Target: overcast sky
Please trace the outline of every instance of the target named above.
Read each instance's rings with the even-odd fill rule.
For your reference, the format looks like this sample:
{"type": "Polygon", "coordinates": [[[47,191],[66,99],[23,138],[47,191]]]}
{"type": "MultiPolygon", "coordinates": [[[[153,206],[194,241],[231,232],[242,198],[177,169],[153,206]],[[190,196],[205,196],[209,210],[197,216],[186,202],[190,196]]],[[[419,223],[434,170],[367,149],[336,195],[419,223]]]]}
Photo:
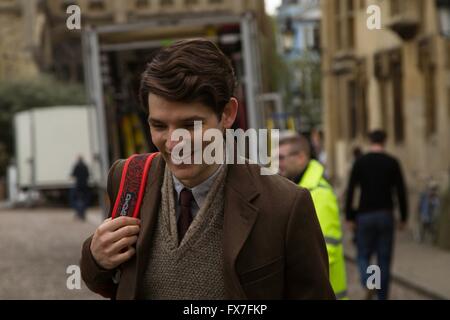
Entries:
{"type": "Polygon", "coordinates": [[[267,13],[271,15],[275,14],[276,10],[277,7],[281,4],[281,0],[265,0],[265,4],[267,13]]]}

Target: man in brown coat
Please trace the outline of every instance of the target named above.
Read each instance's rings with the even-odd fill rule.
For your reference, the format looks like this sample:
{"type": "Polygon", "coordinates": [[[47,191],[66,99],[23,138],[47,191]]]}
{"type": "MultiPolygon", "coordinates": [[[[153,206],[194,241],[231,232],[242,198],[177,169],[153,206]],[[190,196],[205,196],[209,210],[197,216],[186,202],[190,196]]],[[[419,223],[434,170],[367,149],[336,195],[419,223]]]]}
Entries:
{"type": "MultiPolygon", "coordinates": [[[[238,103],[234,97],[235,77],[232,65],[213,42],[198,39],[178,42],[158,53],[143,73],[141,85],[141,99],[149,114],[149,122],[153,142],[161,153],[154,160],[150,170],[140,212],[140,220],[127,217],[105,220],[83,245],[81,264],[82,276],[89,289],[106,297],[121,299],[335,299],[328,277],[328,260],[325,244],[311,198],[308,191],[277,175],[261,175],[261,168],[255,164],[206,164],[175,164],[172,153],[179,142],[171,139],[173,131],[181,128],[194,132],[193,121],[201,121],[203,130],[217,129],[223,132],[231,127],[236,118],[238,103]]],[[[108,193],[112,202],[116,198],[124,161],[119,160],[111,167],[108,178],[108,193]]]]}

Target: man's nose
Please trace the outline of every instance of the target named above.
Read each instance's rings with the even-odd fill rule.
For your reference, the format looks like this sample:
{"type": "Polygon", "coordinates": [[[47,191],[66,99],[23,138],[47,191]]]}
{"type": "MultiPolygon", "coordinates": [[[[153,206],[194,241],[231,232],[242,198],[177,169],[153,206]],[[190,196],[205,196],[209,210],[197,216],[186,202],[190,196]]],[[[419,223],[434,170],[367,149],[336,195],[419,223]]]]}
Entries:
{"type": "Polygon", "coordinates": [[[167,152],[171,153],[174,147],[181,142],[174,140],[172,140],[172,131],[170,131],[165,143],[165,147],[167,152]]]}
{"type": "Polygon", "coordinates": [[[168,135],[168,136],[165,141],[165,145],[166,151],[171,153],[172,151],[175,147],[177,145],[180,143],[189,143],[188,140],[189,140],[188,137],[180,137],[177,135],[174,136],[173,133],[178,128],[176,128],[169,130],[168,135]]]}

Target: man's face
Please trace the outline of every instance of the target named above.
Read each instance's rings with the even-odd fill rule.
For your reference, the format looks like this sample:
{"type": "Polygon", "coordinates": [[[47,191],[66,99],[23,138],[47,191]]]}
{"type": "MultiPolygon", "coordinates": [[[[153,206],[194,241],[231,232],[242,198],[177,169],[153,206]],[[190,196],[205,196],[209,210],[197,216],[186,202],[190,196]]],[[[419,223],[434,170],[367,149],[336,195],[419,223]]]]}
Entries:
{"type": "Polygon", "coordinates": [[[282,144],[279,148],[279,174],[289,179],[291,179],[298,175],[303,170],[306,165],[307,159],[303,152],[293,152],[291,144],[282,144]]]}
{"type": "MultiPolygon", "coordinates": [[[[236,114],[228,104],[220,120],[214,111],[210,108],[200,103],[195,103],[173,102],[150,93],[149,98],[149,121],[152,140],[161,153],[172,173],[176,177],[184,184],[189,187],[194,186],[204,181],[213,171],[218,166],[203,164],[181,164],[177,165],[172,162],[171,154],[174,148],[181,141],[171,141],[171,135],[177,129],[184,129],[188,130],[192,138],[191,145],[193,147],[194,129],[194,121],[201,121],[202,125],[201,137],[207,129],[215,128],[223,132],[225,129],[230,127],[234,120],[236,114]]],[[[195,162],[193,156],[194,152],[203,152],[203,150],[196,150],[192,147],[191,159],[191,163],[195,162]]],[[[203,148],[210,142],[201,144],[203,148]]],[[[237,101],[236,103],[236,112],[237,110],[237,101]]],[[[195,133],[199,135],[200,131],[195,133]]]]}

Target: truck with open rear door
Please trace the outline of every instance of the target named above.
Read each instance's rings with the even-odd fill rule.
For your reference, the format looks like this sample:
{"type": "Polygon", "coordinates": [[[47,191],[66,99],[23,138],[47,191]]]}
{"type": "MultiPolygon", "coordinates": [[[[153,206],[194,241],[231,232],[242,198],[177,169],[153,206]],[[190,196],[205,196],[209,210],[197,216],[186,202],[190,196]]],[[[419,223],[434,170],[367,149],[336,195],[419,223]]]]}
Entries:
{"type": "MultiPolygon", "coordinates": [[[[54,106],[34,108],[14,114],[15,157],[17,176],[15,184],[19,192],[32,196],[38,194],[52,200],[67,201],[68,192],[74,185],[74,180],[71,176],[73,167],[80,156],[88,166],[90,173],[90,187],[97,188],[100,182],[99,153],[96,113],[94,107],[84,106],[54,106]]],[[[24,201],[30,202],[30,199],[25,196],[24,201]]]]}

